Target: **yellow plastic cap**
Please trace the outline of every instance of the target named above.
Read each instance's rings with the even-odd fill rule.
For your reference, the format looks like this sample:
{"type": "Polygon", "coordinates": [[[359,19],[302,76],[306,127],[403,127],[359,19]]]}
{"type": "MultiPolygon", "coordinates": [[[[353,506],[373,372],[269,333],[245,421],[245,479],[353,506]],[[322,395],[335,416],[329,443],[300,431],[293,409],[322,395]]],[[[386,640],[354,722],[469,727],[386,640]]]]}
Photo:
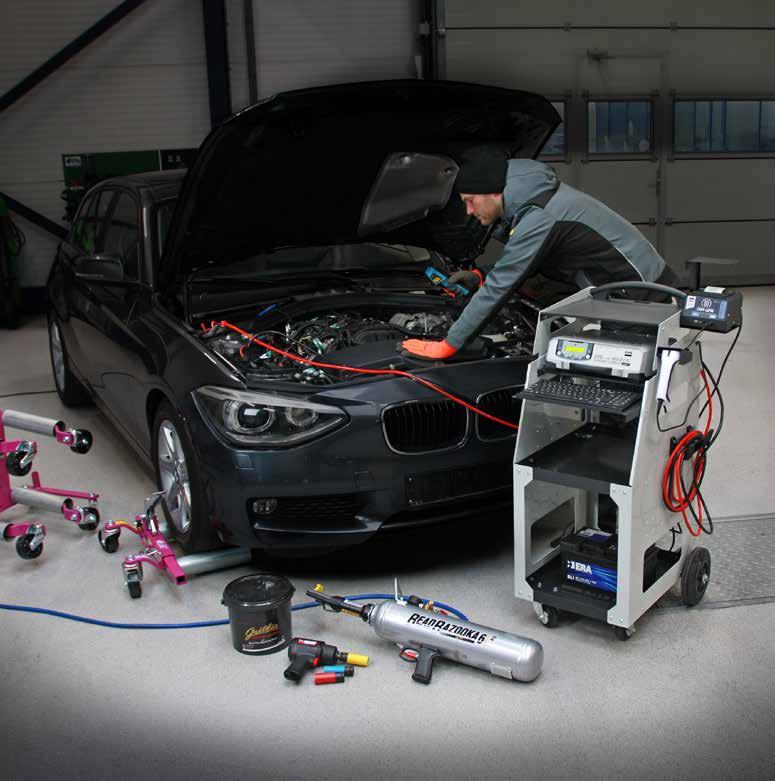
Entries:
{"type": "Polygon", "coordinates": [[[362,655],[358,654],[348,653],[346,661],[347,664],[364,667],[368,666],[369,662],[369,657],[366,655],[362,655]]]}
{"type": "Polygon", "coordinates": [[[316,592],[324,592],[324,588],[323,584],[317,583],[319,584],[316,584],[313,590],[316,592]]]}

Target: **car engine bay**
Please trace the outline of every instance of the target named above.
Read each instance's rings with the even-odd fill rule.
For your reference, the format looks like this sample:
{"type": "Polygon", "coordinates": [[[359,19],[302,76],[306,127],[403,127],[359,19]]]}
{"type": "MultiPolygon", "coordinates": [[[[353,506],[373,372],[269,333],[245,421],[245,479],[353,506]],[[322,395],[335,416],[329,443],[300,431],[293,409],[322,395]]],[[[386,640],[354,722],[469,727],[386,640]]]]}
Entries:
{"type": "MultiPolygon", "coordinates": [[[[458,314],[458,309],[443,302],[415,304],[406,295],[401,303],[377,304],[360,296],[335,296],[324,309],[319,298],[314,303],[314,314],[307,299],[305,307],[296,302],[286,306],[273,304],[264,308],[252,320],[237,318],[233,322],[252,335],[250,340],[231,330],[217,326],[205,329],[201,337],[209,348],[250,379],[328,385],[353,379],[358,375],[353,371],[309,366],[279,354],[259,344],[255,340],[309,360],[357,368],[416,368],[417,364],[400,353],[400,342],[408,338],[443,339],[458,314]],[[345,302],[345,298],[359,299],[345,302]]],[[[535,316],[530,306],[519,301],[498,311],[483,337],[491,342],[494,354],[503,357],[531,354],[535,316]]]]}

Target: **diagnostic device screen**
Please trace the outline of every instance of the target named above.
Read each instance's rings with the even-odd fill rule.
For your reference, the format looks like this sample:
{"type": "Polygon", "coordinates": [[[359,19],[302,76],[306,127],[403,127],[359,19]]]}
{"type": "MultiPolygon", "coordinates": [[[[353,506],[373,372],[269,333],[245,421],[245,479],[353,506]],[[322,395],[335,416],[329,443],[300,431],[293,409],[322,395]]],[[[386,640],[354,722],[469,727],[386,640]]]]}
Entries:
{"type": "Polygon", "coordinates": [[[684,315],[693,318],[708,320],[722,320],[726,317],[727,301],[723,299],[714,298],[707,296],[687,296],[686,303],[684,309],[684,315]]]}
{"type": "Polygon", "coordinates": [[[564,358],[569,358],[571,359],[584,358],[590,350],[591,345],[587,342],[563,340],[560,340],[559,344],[558,355],[564,358]]]}

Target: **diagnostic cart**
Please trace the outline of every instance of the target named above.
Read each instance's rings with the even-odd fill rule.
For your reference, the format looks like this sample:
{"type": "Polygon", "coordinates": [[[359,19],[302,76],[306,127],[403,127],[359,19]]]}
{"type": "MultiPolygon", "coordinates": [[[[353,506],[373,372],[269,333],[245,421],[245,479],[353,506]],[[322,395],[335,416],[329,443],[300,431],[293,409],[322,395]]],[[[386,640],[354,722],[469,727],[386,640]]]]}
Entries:
{"type": "Polygon", "coordinates": [[[663,472],[679,437],[697,428],[704,387],[698,329],[722,330],[717,323],[690,323],[689,312],[696,300],[679,291],[639,282],[586,289],[540,312],[534,346],[535,358],[528,368],[513,466],[514,487],[515,597],[531,601],[541,622],[554,627],[563,611],[613,624],[617,638],[628,640],[639,617],[679,582],[684,603],[692,606],[702,599],[710,576],[710,556],[706,548],[696,545],[694,533],[680,533],[676,515],[663,501],[663,472]],[[676,295],[666,303],[609,297],[626,286],[676,295]]]}

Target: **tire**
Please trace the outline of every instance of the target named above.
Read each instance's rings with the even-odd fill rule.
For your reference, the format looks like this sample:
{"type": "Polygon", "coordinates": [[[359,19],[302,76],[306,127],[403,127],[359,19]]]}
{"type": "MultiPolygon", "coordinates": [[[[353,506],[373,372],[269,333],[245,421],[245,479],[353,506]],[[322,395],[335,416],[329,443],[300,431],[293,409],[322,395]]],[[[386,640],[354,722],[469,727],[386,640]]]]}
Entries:
{"type": "Polygon", "coordinates": [[[31,560],[40,556],[43,551],[43,542],[35,548],[32,548],[30,544],[34,536],[24,535],[17,540],[16,547],[16,551],[20,558],[27,560],[31,560]]]}
{"type": "Polygon", "coordinates": [[[28,463],[25,467],[21,467],[21,460],[27,453],[11,452],[6,457],[6,469],[10,475],[19,477],[27,475],[32,468],[32,462],[28,463]]]}
{"type": "Polygon", "coordinates": [[[119,534],[109,534],[104,537],[101,529],[98,533],[98,538],[100,545],[105,552],[112,554],[118,550],[119,546],[119,534]]]}
{"type": "Polygon", "coordinates": [[[697,547],[690,552],[683,568],[681,576],[681,593],[683,602],[688,608],[697,605],[702,599],[707,589],[711,571],[711,560],[709,550],[703,547],[697,547]]]}
{"type": "Polygon", "coordinates": [[[48,323],[50,356],[55,388],[60,399],[65,406],[72,407],[82,406],[91,402],[90,396],[85,386],[75,376],[70,369],[68,355],[59,321],[51,314],[48,323]]]}
{"type": "Polygon", "coordinates": [[[628,641],[634,633],[634,630],[623,627],[617,626],[614,629],[614,633],[617,640],[622,641],[628,641]]]}
{"type": "Polygon", "coordinates": [[[99,511],[94,507],[87,507],[84,511],[84,520],[79,524],[79,528],[86,531],[93,531],[98,527],[100,520],[99,511]]]}
{"type": "Polygon", "coordinates": [[[175,538],[186,554],[197,553],[222,547],[209,521],[206,498],[196,452],[184,421],[167,401],[163,401],[156,412],[152,432],[152,456],[158,489],[170,496],[170,501],[165,497],[162,503],[165,516],[175,538]],[[181,490],[181,481],[188,484],[188,490],[181,490]],[[180,461],[180,454],[184,457],[182,467],[180,461]]]}
{"type": "Polygon", "coordinates": [[[559,623],[559,611],[555,607],[547,605],[543,605],[544,614],[544,618],[540,618],[541,623],[548,628],[556,628],[559,623]]]}

